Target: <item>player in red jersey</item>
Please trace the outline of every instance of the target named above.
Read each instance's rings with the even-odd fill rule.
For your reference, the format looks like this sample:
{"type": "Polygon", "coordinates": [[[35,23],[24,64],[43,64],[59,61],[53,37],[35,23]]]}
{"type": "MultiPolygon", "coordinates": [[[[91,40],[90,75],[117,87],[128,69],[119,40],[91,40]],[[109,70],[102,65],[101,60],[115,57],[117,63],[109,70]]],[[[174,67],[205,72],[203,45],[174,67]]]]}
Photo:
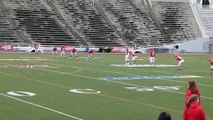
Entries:
{"type": "Polygon", "coordinates": [[[125,53],[125,65],[129,65],[129,57],[130,53],[129,55],[129,50],[130,49],[126,48],[125,53]]]}
{"type": "Polygon", "coordinates": [[[92,61],[94,59],[93,55],[94,51],[93,49],[89,49],[87,57],[87,60],[91,59],[92,61]]]}
{"type": "Polygon", "coordinates": [[[129,53],[131,56],[131,64],[135,64],[136,62],[137,54],[131,51],[129,53]]]}
{"type": "Polygon", "coordinates": [[[211,74],[213,74],[213,59],[211,58],[210,57],[209,62],[211,64],[210,71],[211,69],[211,74]]]}
{"type": "Polygon", "coordinates": [[[183,58],[177,55],[175,55],[176,60],[178,61],[177,70],[183,70],[184,60],[183,58]]]}
{"type": "Polygon", "coordinates": [[[154,67],[155,62],[155,58],[156,52],[155,53],[154,49],[150,49],[149,54],[149,58],[150,62],[154,67]]]}
{"type": "Polygon", "coordinates": [[[56,46],[52,46],[52,53],[53,55],[57,55],[57,47],[56,46]]]}
{"type": "Polygon", "coordinates": [[[78,58],[77,51],[77,50],[74,46],[71,50],[71,53],[70,58],[72,58],[73,54],[76,58],[77,59],[78,58]]]}
{"type": "Polygon", "coordinates": [[[65,46],[63,44],[61,47],[60,55],[60,59],[62,57],[66,58],[65,51],[65,46]]]}
{"type": "Polygon", "coordinates": [[[38,54],[40,50],[39,51],[40,45],[41,44],[37,42],[36,41],[33,45],[35,52],[35,54],[38,54]]]}

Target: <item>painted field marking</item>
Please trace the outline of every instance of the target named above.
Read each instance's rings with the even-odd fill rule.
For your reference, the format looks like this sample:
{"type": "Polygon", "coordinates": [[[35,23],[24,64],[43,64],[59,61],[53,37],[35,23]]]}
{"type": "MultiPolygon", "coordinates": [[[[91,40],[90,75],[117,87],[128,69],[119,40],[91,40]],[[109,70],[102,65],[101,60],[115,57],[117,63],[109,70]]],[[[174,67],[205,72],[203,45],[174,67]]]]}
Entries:
{"type": "MultiPolygon", "coordinates": [[[[176,110],[164,108],[162,107],[149,104],[145,103],[139,102],[132,100],[127,99],[113,96],[101,94],[97,94],[99,95],[107,97],[116,99],[128,102],[141,104],[146,105],[152,107],[163,109],[172,111],[180,113],[183,113],[181,112],[176,110]]],[[[61,74],[65,74],[75,76],[81,77],[95,79],[99,79],[97,78],[88,76],[76,75],[68,73],[61,72],[57,71],[53,71],[61,74]]],[[[129,83],[114,81],[109,81],[111,82],[120,83],[118,84],[128,85],[141,87],[142,85],[129,84],[129,83]]],[[[103,71],[113,73],[119,74],[123,74],[127,75],[128,74],[118,72],[114,72],[103,70],[96,70],[99,71],[103,71]]],[[[186,93],[178,92],[170,91],[166,91],[164,92],[168,92],[180,94],[184,95],[186,93]]],[[[201,98],[204,98],[213,100],[213,98],[204,96],[201,96],[201,98]]],[[[54,64],[54,65],[65,66],[70,67],[70,66],[58,64],[54,64]]],[[[42,70],[48,71],[50,72],[54,72],[49,70],[43,69],[39,69],[42,70]]],[[[56,85],[59,86],[65,87],[67,86],[60,85],[56,85]]],[[[188,82],[183,82],[179,81],[178,82],[182,83],[186,83],[188,82]]],[[[44,81],[42,82],[47,83],[49,82],[45,82],[44,81]]],[[[95,70],[97,69],[93,69],[91,70],[95,70]]],[[[172,82],[176,82],[178,81],[174,81],[172,82]]],[[[209,118],[207,119],[211,119],[213,118],[209,118]]],[[[88,68],[83,68],[86,69],[88,68]]],[[[144,87],[146,87],[145,85],[144,87]]],[[[211,87],[213,87],[212,85],[211,87]]],[[[164,91],[163,89],[162,91],[164,91]]]]}
{"type": "MultiPolygon", "coordinates": [[[[68,73],[57,71],[53,70],[49,70],[38,68],[33,68],[35,69],[51,72],[55,72],[56,73],[69,75],[73,76],[86,78],[99,80],[101,79],[93,77],[87,76],[79,75],[68,73]]],[[[130,84],[125,82],[115,81],[111,80],[113,81],[103,80],[105,81],[112,82],[124,85],[132,86],[143,87],[148,87],[146,86],[138,85],[134,84],[130,84]]],[[[175,93],[185,95],[185,93],[177,92],[173,91],[161,90],[162,91],[173,93],[175,93]]],[[[201,96],[201,98],[204,98],[213,100],[213,98],[205,96],[201,96]]],[[[188,82],[183,82],[186,83],[188,82]]]]}
{"type": "Polygon", "coordinates": [[[22,96],[26,97],[26,96],[30,97],[31,96],[35,96],[36,94],[31,92],[21,91],[11,91],[6,93],[9,95],[14,96],[20,96],[24,97],[22,96]]]}
{"type": "Polygon", "coordinates": [[[155,80],[159,79],[157,80],[162,79],[172,79],[187,78],[202,78],[199,76],[189,75],[186,75],[182,76],[133,76],[119,77],[103,77],[98,79],[111,81],[114,80],[122,80],[120,81],[129,80],[137,80],[150,79],[155,80]]]}
{"type": "MultiPolygon", "coordinates": [[[[173,80],[169,79],[160,79],[166,81],[167,81],[180,83],[184,83],[188,84],[188,82],[180,81],[173,80]]],[[[197,85],[207,87],[213,87],[212,85],[201,84],[197,84],[197,85]]],[[[165,74],[169,72],[156,71],[154,72],[156,72],[165,74]]],[[[208,77],[202,76],[202,78],[206,78],[211,79],[211,77],[208,77]]],[[[170,71],[170,74],[175,74],[176,76],[176,73],[171,73],[170,71]]]]}
{"type": "MultiPolygon", "coordinates": [[[[166,110],[175,112],[180,113],[182,113],[182,111],[180,111],[176,110],[163,107],[155,105],[142,102],[136,101],[129,99],[118,97],[104,94],[100,93],[101,94],[96,94],[104,97],[105,97],[114,99],[123,101],[133,103],[147,106],[156,108],[166,110]]],[[[35,81],[40,82],[51,85],[58,86],[56,87],[69,88],[70,90],[70,87],[58,84],[54,84],[49,82],[45,82],[40,80],[35,80],[31,78],[30,77],[31,80],[35,81]]],[[[9,75],[14,77],[25,78],[23,79],[28,79],[30,78],[27,78],[23,77],[19,75],[15,75],[6,73],[2,73],[4,74],[9,75]]],[[[142,86],[136,85],[140,87],[142,86]]],[[[9,97],[11,97],[10,95],[9,97]]],[[[1,73],[3,72],[0,72],[1,73]]]]}
{"type": "MultiPolygon", "coordinates": [[[[104,70],[96,69],[86,68],[82,68],[81,66],[81,69],[92,70],[103,72],[106,72],[116,74],[127,75],[138,76],[134,74],[123,73],[119,72],[115,72],[104,70]]],[[[161,80],[173,82],[180,83],[188,84],[188,82],[174,80],[168,79],[161,79],[161,80]]],[[[53,65],[63,66],[68,67],[77,67],[75,66],[70,66],[59,64],[48,63],[48,64],[53,65]]],[[[208,87],[213,87],[212,85],[201,84],[198,84],[196,85],[208,87]]],[[[154,72],[157,72],[167,74],[168,74],[168,72],[156,71],[154,72]]],[[[212,79],[209,77],[202,76],[202,78],[205,78],[212,79]]],[[[171,73],[170,71],[170,74],[175,74],[176,76],[176,73],[171,73]]],[[[100,63],[100,66],[107,66],[105,65],[101,65],[100,63]]],[[[131,69],[133,68],[128,68],[131,69]]]]}
{"type": "MultiPolygon", "coordinates": [[[[62,72],[53,70],[49,70],[37,68],[32,68],[34,69],[43,70],[41,71],[55,72],[61,74],[65,74],[73,76],[82,77],[86,78],[95,79],[99,80],[99,78],[92,77],[88,76],[78,75],[75,74],[62,72]]],[[[146,87],[148,86],[144,86],[140,85],[132,84],[127,83],[118,81],[109,81],[107,82],[112,82],[120,84],[132,86],[142,87],[146,87]]],[[[118,74],[130,75],[134,75],[132,74],[127,74],[118,72],[114,72],[103,70],[98,70],[96,71],[101,71],[106,72],[118,74]]],[[[165,79],[161,79],[161,80],[175,82],[187,84],[187,82],[174,80],[165,79]]],[[[213,87],[213,86],[209,85],[202,84],[198,84],[198,85],[208,87],[213,87]]],[[[201,96],[201,98],[213,99],[213,98],[204,96],[201,96]]],[[[49,64],[51,65],[66,66],[68,65],[54,64],[49,64]]],[[[168,91],[165,92],[170,92],[180,94],[180,93],[180,92],[168,91]]],[[[83,68],[83,69],[96,70],[96,69],[83,68]]],[[[72,66],[67,66],[70,67],[74,67],[78,68],[80,67],[72,66]]],[[[157,72],[165,73],[166,72],[156,71],[157,72]]],[[[14,65],[6,64],[8,65],[12,66],[14,65]]],[[[184,95],[186,93],[181,93],[182,94],[184,95]]],[[[5,64],[7,63],[3,63],[5,64]]]]}
{"type": "MultiPolygon", "coordinates": [[[[45,69],[33,68],[35,69],[51,72],[55,72],[61,74],[65,74],[73,76],[88,78],[95,79],[99,80],[99,78],[98,78],[87,76],[78,75],[70,73],[61,72],[52,70],[47,70],[45,69]]],[[[104,72],[107,72],[117,74],[130,75],[134,75],[132,74],[128,74],[119,72],[115,72],[103,70],[92,69],[88,68],[83,68],[84,69],[93,70],[104,72]]],[[[110,82],[114,82],[120,84],[133,86],[142,87],[148,87],[146,86],[139,85],[124,83],[126,82],[112,81],[107,81],[110,82]]],[[[173,82],[182,83],[187,84],[187,82],[174,80],[166,79],[161,79],[161,80],[173,82]]],[[[74,67],[81,69],[82,68],[74,66],[70,66],[59,64],[53,64],[47,63],[51,65],[63,66],[75,68],[74,67]]],[[[213,87],[213,86],[209,85],[202,84],[198,84],[198,85],[208,87],[213,87]]],[[[212,97],[201,96],[201,98],[204,97],[202,98],[206,98],[208,99],[212,97]]],[[[157,71],[156,72],[164,73],[166,72],[157,71]]],[[[11,66],[14,66],[6,63],[5,63],[3,63],[11,66]]],[[[177,93],[179,94],[181,93],[175,92],[173,93],[177,93]]],[[[184,94],[186,93],[182,93],[180,94],[184,94]]],[[[101,66],[103,66],[102,64],[101,66]]],[[[173,72],[172,74],[174,74],[173,72]]],[[[168,90],[167,92],[169,92],[168,90]]]]}
{"type": "Polygon", "coordinates": [[[177,67],[177,65],[173,65],[159,64],[152,65],[150,64],[132,64],[128,65],[122,64],[111,64],[111,66],[125,67],[130,67],[134,68],[143,67],[177,67]]]}
{"type": "Polygon", "coordinates": [[[23,58],[21,59],[15,58],[13,59],[0,59],[0,61],[43,61],[52,60],[54,59],[42,58],[23,58]]]}
{"type": "Polygon", "coordinates": [[[55,110],[50,108],[37,104],[27,101],[14,97],[1,93],[0,94],[0,95],[5,97],[10,98],[14,100],[19,101],[24,103],[29,104],[36,107],[44,109],[48,111],[50,111],[64,116],[75,119],[76,120],[84,120],[82,119],[71,115],[55,110]]]}
{"type": "Polygon", "coordinates": [[[100,91],[96,91],[92,89],[72,89],[68,91],[70,91],[70,92],[82,94],[100,94],[102,92],[100,91]]]}
{"type": "MultiPolygon", "coordinates": [[[[125,73],[119,72],[115,72],[104,70],[96,69],[86,68],[82,68],[81,66],[81,69],[90,70],[98,71],[102,72],[106,72],[115,74],[128,75],[134,76],[138,76],[139,75],[125,73]]],[[[156,72],[168,74],[168,73],[172,74],[176,74],[175,75],[178,73],[166,72],[158,71],[157,69],[157,71],[153,69],[149,70],[150,69],[145,69],[148,70],[151,72],[155,71],[156,72]]],[[[67,66],[69,65],[57,64],[49,63],[47,64],[60,66],[69,67],[78,67],[76,66],[69,66],[71,65],[67,66]]],[[[209,85],[201,84],[198,85],[202,86],[206,86],[213,87],[213,86],[209,85]]],[[[103,66],[107,66],[109,65],[97,64],[96,65],[103,66]]],[[[190,70],[190,71],[203,72],[203,71],[194,70],[190,70]]],[[[208,77],[202,76],[202,78],[206,78],[211,79],[211,77],[208,77]]],[[[175,82],[181,83],[178,81],[172,81],[175,82]]],[[[133,68],[129,67],[131,68],[127,68],[130,69],[135,69],[133,68]]],[[[184,83],[188,83],[186,82],[181,82],[184,83]]],[[[166,69],[171,69],[169,68],[168,68],[166,69]]],[[[142,69],[141,69],[142,71],[144,70],[142,69]]],[[[90,64],[89,62],[88,64],[90,64]]]]}

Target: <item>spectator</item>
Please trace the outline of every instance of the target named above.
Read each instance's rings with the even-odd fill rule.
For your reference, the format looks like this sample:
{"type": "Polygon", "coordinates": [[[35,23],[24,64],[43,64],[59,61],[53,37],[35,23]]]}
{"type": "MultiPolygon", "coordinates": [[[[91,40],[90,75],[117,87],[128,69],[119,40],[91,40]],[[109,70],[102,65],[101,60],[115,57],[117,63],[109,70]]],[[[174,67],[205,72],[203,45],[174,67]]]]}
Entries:
{"type": "Polygon", "coordinates": [[[198,89],[194,80],[190,80],[188,83],[188,88],[185,95],[185,106],[189,100],[189,99],[192,94],[196,94],[198,97],[198,102],[200,105],[200,94],[199,89],[198,89]]]}
{"type": "Polygon", "coordinates": [[[189,99],[186,105],[186,108],[184,108],[183,115],[183,120],[206,120],[205,114],[203,108],[200,106],[198,102],[199,102],[199,98],[198,95],[194,94],[192,94],[189,99]]]}
{"type": "Polygon", "coordinates": [[[158,120],[171,120],[171,117],[169,113],[165,112],[161,112],[159,115],[158,120]]]}

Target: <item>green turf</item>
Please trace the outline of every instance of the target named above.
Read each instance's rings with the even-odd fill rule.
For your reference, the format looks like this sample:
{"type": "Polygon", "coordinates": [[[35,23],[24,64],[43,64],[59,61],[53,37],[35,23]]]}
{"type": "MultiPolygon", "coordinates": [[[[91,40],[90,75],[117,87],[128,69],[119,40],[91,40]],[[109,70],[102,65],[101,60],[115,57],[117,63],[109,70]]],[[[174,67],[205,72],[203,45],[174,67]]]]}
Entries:
{"type": "MultiPolygon", "coordinates": [[[[32,54],[0,54],[0,66],[8,66],[5,68],[0,68],[0,120],[75,120],[79,119],[90,120],[156,120],[160,112],[165,111],[170,113],[172,117],[172,120],[181,120],[184,106],[184,96],[187,86],[187,82],[191,79],[195,80],[201,93],[201,104],[205,111],[207,120],[213,120],[213,94],[211,93],[213,90],[213,74],[210,74],[210,65],[207,60],[213,55],[196,55],[184,54],[185,63],[184,70],[177,71],[175,67],[161,68],[156,67],[144,68],[134,68],[111,66],[113,64],[124,64],[124,55],[104,54],[106,55],[96,54],[94,55],[95,57],[94,61],[86,60],[86,54],[80,54],[78,59],[73,58],[71,59],[67,58],[65,59],[54,56],[43,54],[38,55],[32,54]],[[126,80],[110,81],[106,81],[99,79],[105,77],[117,77],[140,76],[182,76],[185,75],[192,75],[201,76],[201,78],[156,79],[126,80]],[[6,93],[11,91],[23,91],[35,93],[35,96],[11,96],[6,93]],[[102,92],[98,94],[87,94],[73,93],[68,90],[81,89],[85,92],[85,89],[90,89],[102,92]],[[175,91],[154,89],[154,91],[143,91],[149,89],[153,90],[154,86],[167,86],[169,87],[178,86],[179,90],[175,91]],[[18,65],[48,65],[49,67],[17,68],[15,67],[18,65]],[[28,61],[21,61],[26,58],[48,58],[49,60],[43,62],[34,60],[28,61]],[[136,87],[132,90],[128,89],[125,87],[136,87]],[[21,59],[19,60],[10,60],[12,59],[21,59]]],[[[157,58],[156,64],[166,64],[175,65],[178,63],[175,60],[174,55],[162,54],[157,54],[156,58],[157,58]]],[[[139,58],[145,60],[140,60],[135,64],[149,64],[146,54],[139,54],[139,58]]]]}

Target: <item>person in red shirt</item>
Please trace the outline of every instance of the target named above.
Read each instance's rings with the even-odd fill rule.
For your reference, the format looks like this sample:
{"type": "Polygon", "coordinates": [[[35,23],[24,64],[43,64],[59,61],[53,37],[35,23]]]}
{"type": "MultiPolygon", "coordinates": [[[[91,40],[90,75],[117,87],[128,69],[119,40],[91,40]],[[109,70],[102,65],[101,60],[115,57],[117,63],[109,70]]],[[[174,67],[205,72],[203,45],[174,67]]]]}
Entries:
{"type": "Polygon", "coordinates": [[[150,62],[154,67],[155,62],[155,58],[156,52],[155,53],[154,49],[150,49],[149,54],[149,58],[150,62]]]}
{"type": "Polygon", "coordinates": [[[131,64],[135,64],[136,62],[137,54],[131,51],[129,53],[131,56],[131,64]]]}
{"type": "Polygon", "coordinates": [[[198,97],[198,101],[199,105],[201,101],[200,100],[200,94],[199,89],[198,89],[194,80],[190,80],[188,83],[188,89],[186,90],[185,99],[185,107],[187,103],[188,102],[190,97],[192,94],[196,94],[198,97]]]}
{"type": "Polygon", "coordinates": [[[93,49],[89,49],[88,53],[87,60],[91,59],[92,61],[94,58],[93,53],[94,53],[93,49]]]}
{"type": "Polygon", "coordinates": [[[190,97],[188,102],[186,108],[184,108],[183,115],[183,120],[206,120],[205,113],[203,109],[200,105],[199,106],[198,100],[199,102],[198,97],[196,94],[192,94],[190,97]]]}
{"type": "Polygon", "coordinates": [[[38,54],[40,50],[40,43],[36,42],[33,44],[33,45],[35,52],[35,54],[38,54]]]}
{"type": "Polygon", "coordinates": [[[71,59],[74,54],[77,60],[78,57],[77,52],[77,51],[75,47],[73,47],[71,51],[71,53],[70,57],[71,59]]]}
{"type": "Polygon", "coordinates": [[[126,48],[125,53],[125,65],[129,65],[129,50],[130,49],[126,48]]]}
{"type": "Polygon", "coordinates": [[[52,53],[53,55],[57,55],[57,47],[56,46],[52,46],[52,53]]]}
{"type": "Polygon", "coordinates": [[[178,61],[177,70],[183,70],[184,60],[183,58],[177,55],[175,55],[176,60],[178,61]]]}
{"type": "Polygon", "coordinates": [[[65,46],[63,45],[62,44],[60,54],[60,58],[62,58],[62,57],[66,58],[65,51],[65,46]]]}
{"type": "Polygon", "coordinates": [[[213,74],[213,59],[211,58],[210,57],[209,62],[211,64],[210,71],[211,69],[211,74],[213,74]]]}

